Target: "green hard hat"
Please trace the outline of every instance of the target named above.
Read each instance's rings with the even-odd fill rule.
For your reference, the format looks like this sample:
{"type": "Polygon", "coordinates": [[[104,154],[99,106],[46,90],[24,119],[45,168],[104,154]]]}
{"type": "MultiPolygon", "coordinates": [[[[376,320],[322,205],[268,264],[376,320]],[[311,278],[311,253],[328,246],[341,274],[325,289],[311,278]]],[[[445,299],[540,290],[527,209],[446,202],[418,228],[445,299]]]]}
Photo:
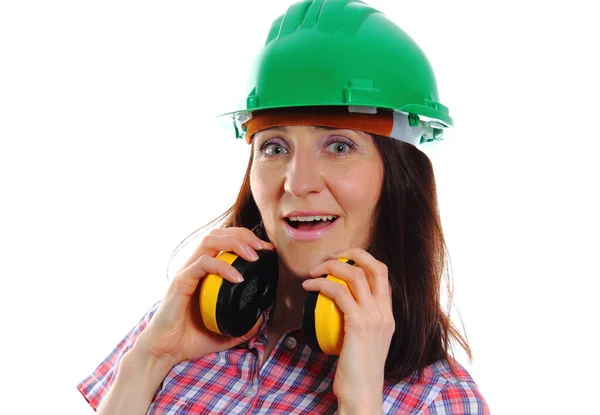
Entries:
{"type": "Polygon", "coordinates": [[[265,45],[257,58],[250,77],[250,85],[245,107],[227,114],[233,116],[238,138],[244,136],[243,124],[250,118],[253,111],[291,107],[328,106],[347,106],[350,111],[372,113],[378,110],[392,110],[398,118],[399,132],[395,138],[415,144],[420,144],[440,140],[444,128],[452,126],[453,122],[446,107],[439,102],[438,91],[434,72],[425,54],[407,34],[383,14],[359,0],[304,0],[290,6],[286,13],[273,22],[265,45]]]}

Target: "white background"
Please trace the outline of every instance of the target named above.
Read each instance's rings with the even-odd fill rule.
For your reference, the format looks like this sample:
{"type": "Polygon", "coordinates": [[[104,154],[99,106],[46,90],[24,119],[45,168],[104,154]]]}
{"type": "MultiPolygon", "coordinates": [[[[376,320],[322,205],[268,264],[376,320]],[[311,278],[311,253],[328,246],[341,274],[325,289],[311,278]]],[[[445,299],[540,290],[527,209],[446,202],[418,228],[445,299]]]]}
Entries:
{"type": "MultiPolygon", "coordinates": [[[[232,203],[246,166],[250,148],[215,123],[215,115],[232,109],[246,95],[246,74],[253,57],[263,43],[271,20],[287,8],[289,1],[94,1],[4,1],[0,3],[0,234],[1,413],[70,414],[91,412],[74,386],[102,360],[165,290],[167,260],[181,239],[225,210],[232,203]]],[[[474,354],[472,365],[464,360],[495,414],[600,413],[596,400],[598,367],[596,333],[598,326],[598,177],[598,46],[595,14],[581,2],[373,1],[369,3],[386,13],[417,41],[435,67],[442,103],[448,106],[457,124],[441,149],[431,152],[438,183],[441,213],[453,264],[456,306],[460,310],[474,354]]]]}

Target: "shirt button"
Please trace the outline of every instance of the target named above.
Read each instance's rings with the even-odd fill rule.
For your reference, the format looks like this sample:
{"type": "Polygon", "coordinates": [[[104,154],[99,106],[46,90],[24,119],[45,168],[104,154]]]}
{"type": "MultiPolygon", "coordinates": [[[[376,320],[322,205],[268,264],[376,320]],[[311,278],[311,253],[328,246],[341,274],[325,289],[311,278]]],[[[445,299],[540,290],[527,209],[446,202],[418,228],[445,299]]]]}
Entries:
{"type": "Polygon", "coordinates": [[[297,344],[297,340],[294,337],[290,336],[291,337],[287,337],[284,342],[285,347],[289,349],[293,349],[295,348],[297,344]]]}
{"type": "Polygon", "coordinates": [[[245,391],[244,395],[247,397],[251,397],[255,395],[257,391],[257,390],[256,386],[252,386],[245,391]]]}

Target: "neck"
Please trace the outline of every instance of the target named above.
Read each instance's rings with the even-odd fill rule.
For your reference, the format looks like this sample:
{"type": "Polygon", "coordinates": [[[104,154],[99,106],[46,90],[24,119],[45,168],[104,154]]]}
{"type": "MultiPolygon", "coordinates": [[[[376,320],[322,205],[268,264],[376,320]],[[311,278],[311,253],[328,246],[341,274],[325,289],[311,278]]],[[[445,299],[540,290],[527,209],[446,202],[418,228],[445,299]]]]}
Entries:
{"type": "Polygon", "coordinates": [[[277,332],[284,332],[299,328],[302,323],[302,313],[304,298],[306,292],[301,285],[302,280],[291,275],[285,268],[280,265],[278,282],[276,295],[275,306],[269,324],[271,330],[277,332]]]}

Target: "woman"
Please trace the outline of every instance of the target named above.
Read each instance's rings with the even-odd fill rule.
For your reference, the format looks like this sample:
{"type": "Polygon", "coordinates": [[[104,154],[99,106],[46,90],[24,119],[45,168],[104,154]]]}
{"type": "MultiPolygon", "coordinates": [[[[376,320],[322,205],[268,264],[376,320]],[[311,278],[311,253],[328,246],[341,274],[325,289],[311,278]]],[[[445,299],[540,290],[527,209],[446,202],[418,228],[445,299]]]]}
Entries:
{"type": "Polygon", "coordinates": [[[447,109],[439,103],[433,72],[424,54],[406,34],[379,12],[356,0],[306,0],[291,6],[285,14],[274,21],[259,62],[245,110],[234,113],[238,136],[246,138],[252,149],[246,175],[235,205],[225,215],[225,227],[210,231],[173,279],[161,303],[154,306],[95,372],[77,387],[100,414],[273,413],[406,414],[410,413],[487,414],[487,405],[468,373],[447,354],[452,337],[470,354],[469,347],[441,309],[439,294],[445,263],[445,248],[437,207],[434,176],[429,158],[416,147],[440,139],[443,128],[453,125],[447,109]],[[229,263],[215,257],[222,251],[231,252],[252,263],[263,250],[277,251],[279,274],[275,299],[249,332],[235,338],[210,332],[199,314],[199,284],[210,273],[237,285],[242,277],[229,263]],[[307,292],[317,292],[333,300],[344,315],[343,341],[339,356],[325,354],[308,346],[302,330],[302,304],[307,292]],[[348,286],[320,277],[333,274],[348,286]]]}

